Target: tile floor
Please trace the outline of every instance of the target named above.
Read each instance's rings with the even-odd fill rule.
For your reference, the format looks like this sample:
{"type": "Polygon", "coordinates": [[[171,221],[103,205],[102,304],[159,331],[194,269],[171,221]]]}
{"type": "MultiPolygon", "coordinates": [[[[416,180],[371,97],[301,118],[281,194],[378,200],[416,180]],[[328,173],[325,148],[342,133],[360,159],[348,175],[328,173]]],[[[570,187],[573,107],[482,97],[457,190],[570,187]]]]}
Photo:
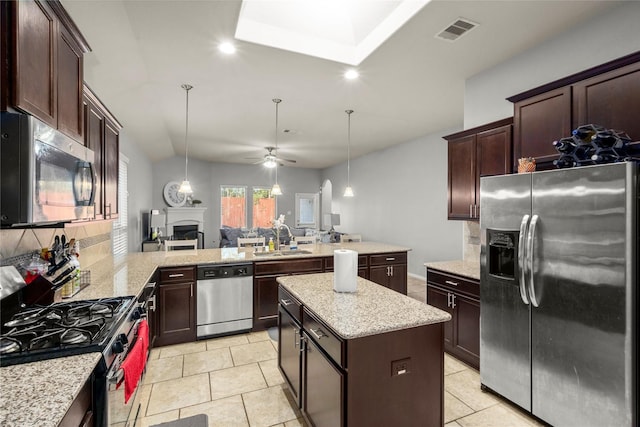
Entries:
{"type": "MultiPolygon", "coordinates": [[[[145,378],[136,398],[141,405],[141,426],[145,427],[202,413],[207,414],[210,427],[245,427],[270,426],[283,427],[306,426],[299,411],[295,406],[277,367],[277,343],[271,340],[266,332],[258,332],[153,349],[145,378]]],[[[479,389],[479,372],[445,354],[445,427],[486,427],[493,426],[524,427],[541,425],[504,401],[479,389]]],[[[425,281],[409,277],[408,295],[421,301],[425,301],[426,289],[425,281]]]]}

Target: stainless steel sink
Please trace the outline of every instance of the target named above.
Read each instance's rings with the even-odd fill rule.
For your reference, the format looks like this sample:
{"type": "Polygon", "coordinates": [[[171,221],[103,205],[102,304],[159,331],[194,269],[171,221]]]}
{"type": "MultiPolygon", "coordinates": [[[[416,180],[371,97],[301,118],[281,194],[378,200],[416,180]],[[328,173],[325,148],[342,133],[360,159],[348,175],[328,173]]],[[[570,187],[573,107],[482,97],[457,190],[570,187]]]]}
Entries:
{"type": "Polygon", "coordinates": [[[306,250],[283,250],[285,251],[265,252],[254,252],[253,255],[259,257],[266,256],[290,256],[302,254],[312,254],[313,252],[306,250]]]}

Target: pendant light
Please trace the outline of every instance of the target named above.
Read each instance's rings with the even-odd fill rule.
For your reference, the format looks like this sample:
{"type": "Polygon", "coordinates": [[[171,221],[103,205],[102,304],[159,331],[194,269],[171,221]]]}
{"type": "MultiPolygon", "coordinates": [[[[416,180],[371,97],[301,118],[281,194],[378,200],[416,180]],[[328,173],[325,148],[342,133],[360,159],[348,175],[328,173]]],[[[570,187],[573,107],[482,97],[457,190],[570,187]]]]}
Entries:
{"type": "MultiPolygon", "coordinates": [[[[277,98],[272,100],[275,104],[275,154],[277,157],[278,145],[278,104],[283,101],[277,98]]],[[[273,195],[283,195],[282,191],[278,183],[278,165],[276,159],[275,164],[275,183],[272,188],[271,193],[273,195]]]]}
{"type": "Polygon", "coordinates": [[[347,167],[347,186],[344,192],[344,197],[354,197],[353,189],[350,185],[350,150],[351,118],[351,114],[355,111],[351,110],[345,110],[348,116],[348,134],[347,167]]]}
{"type": "Polygon", "coordinates": [[[180,186],[178,191],[187,195],[189,195],[193,193],[190,183],[188,179],[188,129],[189,107],[189,91],[194,87],[188,84],[182,84],[181,87],[185,90],[186,94],[186,111],[185,134],[185,177],[180,186]]]}

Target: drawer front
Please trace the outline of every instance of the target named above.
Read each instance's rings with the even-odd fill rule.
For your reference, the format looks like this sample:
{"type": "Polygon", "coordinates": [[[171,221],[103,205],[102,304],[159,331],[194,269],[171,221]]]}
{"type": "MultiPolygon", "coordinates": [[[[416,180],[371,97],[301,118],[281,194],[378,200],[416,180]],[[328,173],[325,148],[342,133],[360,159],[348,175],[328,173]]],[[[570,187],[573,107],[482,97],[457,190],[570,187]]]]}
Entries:
{"type": "MultiPolygon", "coordinates": [[[[324,265],[325,271],[333,271],[334,267],[334,257],[332,256],[324,258],[324,265]]],[[[368,266],[367,255],[359,255],[358,258],[358,267],[361,268],[365,267],[366,268],[368,266]]]]}
{"type": "Polygon", "coordinates": [[[370,257],[370,265],[373,266],[378,265],[401,264],[407,264],[407,252],[400,252],[398,253],[391,253],[372,255],[370,257]]]}
{"type": "Polygon", "coordinates": [[[452,291],[458,293],[465,293],[471,296],[478,298],[480,297],[479,281],[473,279],[455,275],[448,273],[428,268],[427,271],[427,282],[452,291]]]}
{"type": "Polygon", "coordinates": [[[285,289],[280,285],[278,291],[278,299],[279,303],[298,323],[302,324],[302,306],[300,302],[294,297],[285,289]]]}
{"type": "Polygon", "coordinates": [[[273,261],[255,262],[254,267],[254,273],[256,276],[263,275],[279,274],[300,273],[307,273],[322,272],[323,266],[323,262],[322,258],[310,258],[306,259],[297,259],[278,261],[273,261]]]}
{"type": "Polygon", "coordinates": [[[164,268],[160,269],[160,279],[161,283],[193,281],[196,279],[196,271],[195,267],[176,267],[174,268],[164,268]]]}
{"type": "Polygon", "coordinates": [[[334,334],[331,330],[312,315],[307,308],[303,308],[303,328],[308,335],[313,339],[316,344],[320,347],[332,358],[335,363],[343,368],[346,368],[343,358],[343,341],[334,334]]]}

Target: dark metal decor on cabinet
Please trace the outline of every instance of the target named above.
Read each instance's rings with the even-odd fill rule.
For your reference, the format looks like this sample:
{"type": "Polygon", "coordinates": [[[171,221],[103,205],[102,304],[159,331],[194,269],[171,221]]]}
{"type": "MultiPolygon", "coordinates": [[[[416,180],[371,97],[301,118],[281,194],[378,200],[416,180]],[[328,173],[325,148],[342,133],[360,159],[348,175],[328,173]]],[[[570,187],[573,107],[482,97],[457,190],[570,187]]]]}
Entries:
{"type": "Polygon", "coordinates": [[[444,350],[477,369],[479,368],[480,352],[480,288],[478,280],[473,279],[430,268],[427,268],[427,280],[426,303],[447,312],[452,315],[452,320],[444,324],[444,350]]]}
{"type": "Polygon", "coordinates": [[[158,289],[157,335],[155,346],[161,346],[196,341],[196,294],[195,285],[196,272],[195,267],[178,267],[174,268],[160,268],[160,281],[158,289]]]}
{"type": "Polygon", "coordinates": [[[512,172],[511,162],[512,142],[512,119],[508,118],[453,134],[444,137],[448,142],[448,220],[470,220],[479,219],[480,213],[480,197],[479,186],[481,177],[508,174],[512,172]]]}

